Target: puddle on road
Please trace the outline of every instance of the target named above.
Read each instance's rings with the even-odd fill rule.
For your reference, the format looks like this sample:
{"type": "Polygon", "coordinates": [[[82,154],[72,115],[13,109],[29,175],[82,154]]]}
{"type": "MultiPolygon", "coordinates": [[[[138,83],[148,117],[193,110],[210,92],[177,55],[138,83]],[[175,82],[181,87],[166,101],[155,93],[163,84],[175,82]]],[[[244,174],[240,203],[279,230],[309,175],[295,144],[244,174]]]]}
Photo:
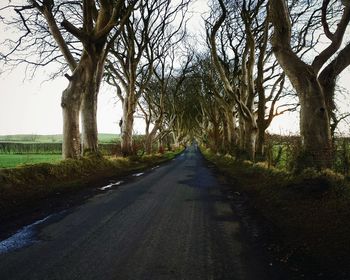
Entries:
{"type": "Polygon", "coordinates": [[[0,254],[4,254],[14,250],[19,249],[23,247],[28,246],[39,241],[34,238],[36,231],[36,227],[41,224],[53,216],[51,214],[43,219],[39,220],[32,224],[26,226],[16,232],[15,234],[8,238],[2,241],[0,241],[0,254]]]}
{"type": "Polygon", "coordinates": [[[103,191],[111,188],[115,186],[117,186],[123,183],[123,181],[117,181],[119,182],[109,184],[109,185],[104,186],[100,188],[99,189],[103,191]]]}
{"type": "Polygon", "coordinates": [[[145,173],[140,172],[142,173],[138,173],[131,175],[134,177],[138,177],[143,175],[145,173]]]}

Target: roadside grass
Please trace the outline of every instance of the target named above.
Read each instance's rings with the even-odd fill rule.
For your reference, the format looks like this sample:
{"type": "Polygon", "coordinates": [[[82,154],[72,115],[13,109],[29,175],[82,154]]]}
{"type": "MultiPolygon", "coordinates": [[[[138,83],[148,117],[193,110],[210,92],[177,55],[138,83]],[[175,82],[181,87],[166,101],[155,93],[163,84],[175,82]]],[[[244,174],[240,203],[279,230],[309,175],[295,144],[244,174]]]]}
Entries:
{"type": "Polygon", "coordinates": [[[23,212],[23,209],[29,209],[33,208],[41,201],[57,194],[62,194],[76,192],[89,187],[95,187],[100,182],[109,178],[119,178],[135,172],[143,170],[173,158],[182,151],[178,150],[173,152],[169,151],[162,154],[157,154],[148,156],[127,158],[117,157],[87,157],[77,160],[63,160],[56,163],[43,163],[23,165],[16,168],[12,168],[0,169],[0,221],[7,220],[18,212],[23,212]]]}
{"type": "Polygon", "coordinates": [[[240,162],[229,156],[218,156],[203,148],[202,149],[203,155],[217,166],[230,180],[234,189],[247,195],[250,199],[251,206],[263,222],[271,239],[267,246],[278,261],[293,271],[298,271],[302,274],[316,275],[316,279],[350,279],[350,270],[350,184],[343,176],[329,170],[318,172],[312,169],[306,169],[300,175],[296,175],[272,168],[267,168],[267,164],[263,163],[254,164],[248,161],[240,162]]]}
{"type": "Polygon", "coordinates": [[[46,163],[54,163],[58,162],[62,160],[62,155],[58,154],[0,154],[0,168],[11,168],[16,167],[19,165],[27,164],[46,163]]]}

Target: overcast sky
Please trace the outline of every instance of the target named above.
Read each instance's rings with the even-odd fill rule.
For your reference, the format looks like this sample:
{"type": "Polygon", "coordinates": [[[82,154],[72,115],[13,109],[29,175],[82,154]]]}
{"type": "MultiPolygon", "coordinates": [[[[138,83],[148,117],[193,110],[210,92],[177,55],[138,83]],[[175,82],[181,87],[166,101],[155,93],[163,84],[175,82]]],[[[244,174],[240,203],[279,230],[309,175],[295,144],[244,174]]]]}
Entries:
{"type": "MultiPolygon", "coordinates": [[[[50,73],[50,69],[44,69],[47,73],[39,71],[33,80],[25,80],[25,66],[16,68],[11,74],[7,72],[0,75],[0,135],[17,134],[58,134],[62,133],[62,114],[60,105],[61,93],[68,84],[67,78],[62,77],[45,83],[50,73]]],[[[98,100],[98,129],[100,133],[120,133],[118,124],[122,115],[121,104],[117,102],[115,92],[106,86],[102,86],[98,100]]],[[[192,30],[200,29],[201,25],[197,24],[201,19],[200,14],[206,10],[206,0],[199,0],[191,8],[193,14],[191,22],[192,30]]],[[[144,122],[140,119],[135,119],[135,133],[144,133],[144,122]]],[[[0,26],[0,43],[4,40],[6,36],[15,36],[12,32],[5,32],[5,26],[0,26]]],[[[0,74],[2,71],[2,66],[0,61],[0,74]]]]}
{"type": "MultiPolygon", "coordinates": [[[[47,82],[42,82],[47,79],[48,75],[41,71],[33,80],[24,80],[25,75],[25,71],[24,67],[19,67],[10,73],[5,73],[0,76],[0,135],[17,134],[58,134],[62,133],[62,116],[60,104],[61,93],[68,84],[67,80],[63,77],[47,82]]],[[[111,89],[103,86],[99,95],[98,110],[98,129],[100,133],[119,133],[118,121],[121,119],[121,104],[116,102],[115,92],[111,89]]],[[[269,130],[274,133],[281,133],[286,134],[298,132],[298,122],[297,113],[286,114],[275,119],[272,124],[269,130]]],[[[341,81],[342,85],[350,89],[350,72],[348,69],[342,76],[341,81]]],[[[139,134],[144,132],[143,120],[137,119],[135,123],[135,132],[139,134]]],[[[203,11],[205,7],[205,0],[200,0],[194,10],[198,12],[203,11]]],[[[341,101],[347,111],[349,107],[349,102],[345,98],[341,101]]],[[[0,41],[3,41],[4,33],[0,25],[0,41]]],[[[196,22],[200,20],[200,14],[193,15],[196,22]]],[[[350,131],[347,125],[342,128],[347,133],[350,131]]],[[[200,26],[192,26],[192,28],[200,28],[200,26]]]]}

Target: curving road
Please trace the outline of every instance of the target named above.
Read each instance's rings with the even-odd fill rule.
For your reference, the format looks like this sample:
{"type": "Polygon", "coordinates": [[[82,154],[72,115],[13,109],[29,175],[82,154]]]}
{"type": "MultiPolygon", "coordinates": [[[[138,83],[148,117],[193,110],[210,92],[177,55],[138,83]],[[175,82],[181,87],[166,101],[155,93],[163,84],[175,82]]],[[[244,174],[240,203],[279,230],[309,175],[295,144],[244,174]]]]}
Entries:
{"type": "Polygon", "coordinates": [[[80,206],[60,215],[50,218],[35,225],[35,239],[29,246],[0,253],[0,279],[22,279],[29,280],[54,279],[58,280],[89,279],[153,279],[241,279],[248,280],[277,279],[265,265],[260,261],[259,254],[255,254],[246,243],[240,224],[228,201],[220,192],[220,183],[195,147],[189,147],[184,153],[171,162],[145,174],[111,189],[107,189],[80,206]]]}

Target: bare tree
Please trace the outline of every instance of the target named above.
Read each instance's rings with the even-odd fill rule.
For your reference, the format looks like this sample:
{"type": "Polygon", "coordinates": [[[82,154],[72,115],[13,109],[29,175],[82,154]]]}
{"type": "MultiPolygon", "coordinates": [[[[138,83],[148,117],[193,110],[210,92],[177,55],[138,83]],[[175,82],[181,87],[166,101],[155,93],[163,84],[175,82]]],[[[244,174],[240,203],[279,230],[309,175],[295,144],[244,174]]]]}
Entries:
{"type": "Polygon", "coordinates": [[[246,40],[246,48],[242,55],[241,79],[244,80],[240,85],[231,80],[218,54],[216,39],[216,36],[221,26],[224,22],[228,15],[224,1],[220,0],[219,1],[220,8],[222,12],[220,16],[215,22],[211,28],[207,26],[207,31],[213,64],[222,82],[227,95],[234,99],[238,112],[241,117],[241,129],[244,125],[244,129],[239,130],[245,141],[240,141],[241,147],[248,152],[250,159],[254,160],[255,154],[255,143],[257,132],[256,120],[252,108],[254,96],[251,95],[253,87],[250,73],[254,64],[254,55],[252,56],[254,52],[254,46],[249,45],[250,41],[246,40]]]}
{"type": "MultiPolygon", "coordinates": [[[[142,95],[142,100],[145,102],[140,102],[139,106],[145,117],[146,123],[145,137],[146,153],[152,153],[152,145],[156,137],[158,131],[165,131],[164,127],[165,117],[168,113],[166,110],[166,95],[173,91],[178,90],[189,72],[193,56],[191,53],[184,55],[178,50],[181,49],[180,42],[184,40],[184,36],[180,36],[176,40],[170,41],[166,41],[167,46],[160,44],[156,49],[157,59],[154,67],[153,78],[142,95]],[[179,66],[174,64],[181,60],[182,55],[186,58],[179,66]],[[154,125],[150,131],[150,126],[151,122],[154,125]]],[[[172,120],[167,123],[168,128],[171,128],[172,120]]]]}
{"type": "Polygon", "coordinates": [[[118,97],[122,102],[123,110],[121,144],[123,154],[128,155],[133,153],[132,144],[132,133],[134,118],[134,114],[137,106],[137,102],[141,95],[145,90],[153,74],[153,65],[158,56],[153,51],[156,45],[163,40],[167,40],[177,34],[184,22],[189,0],[182,0],[174,6],[170,0],[155,1],[157,0],[147,1],[141,0],[136,11],[127,22],[120,38],[116,40],[112,52],[113,58],[111,58],[107,68],[109,72],[108,78],[117,88],[118,97]]]}
{"type": "Polygon", "coordinates": [[[233,98],[227,94],[227,93],[223,88],[221,80],[218,76],[216,71],[212,66],[210,55],[205,55],[203,56],[198,56],[195,71],[201,81],[200,95],[199,99],[201,107],[201,111],[203,116],[200,120],[203,122],[198,124],[202,129],[205,136],[210,143],[210,147],[215,151],[233,152],[234,148],[237,143],[237,127],[235,102],[233,98]]]}
{"type": "Polygon", "coordinates": [[[135,1],[128,1],[127,6],[124,0],[113,1],[109,0],[95,1],[91,0],[77,1],[30,0],[27,5],[8,5],[2,9],[10,9],[14,8],[18,17],[13,21],[22,31],[22,35],[15,41],[8,40],[11,49],[8,53],[0,55],[8,62],[33,64],[35,68],[58,60],[64,68],[68,68],[71,73],[65,75],[69,82],[67,88],[63,91],[61,104],[63,113],[63,158],[78,158],[83,153],[87,152],[95,154],[98,152],[96,115],[97,107],[97,98],[104,68],[104,63],[110,47],[112,43],[119,35],[133,8],[135,1]],[[37,51],[39,46],[39,53],[34,63],[22,55],[37,51]],[[80,138],[79,119],[80,111],[82,118],[82,144],[80,138]],[[23,54],[17,58],[16,54],[23,54]]]}
{"type": "MultiPolygon", "coordinates": [[[[271,41],[274,52],[280,64],[289,78],[298,95],[300,103],[300,128],[303,146],[305,154],[305,164],[321,168],[330,167],[332,162],[332,144],[330,126],[330,111],[333,110],[333,97],[336,77],[350,64],[350,44],[346,45],[341,51],[337,52],[340,48],[345,32],[350,20],[350,1],[338,1],[324,0],[321,7],[315,10],[321,12],[321,20],[324,32],[330,42],[328,46],[316,56],[310,64],[305,63],[292,47],[292,28],[289,11],[285,0],[270,0],[271,19],[274,29],[274,33],[271,41]],[[333,17],[338,21],[336,26],[330,27],[329,22],[329,12],[330,7],[334,10],[341,10],[341,17],[333,17]]],[[[318,4],[318,1],[307,1],[318,4]]]]}

